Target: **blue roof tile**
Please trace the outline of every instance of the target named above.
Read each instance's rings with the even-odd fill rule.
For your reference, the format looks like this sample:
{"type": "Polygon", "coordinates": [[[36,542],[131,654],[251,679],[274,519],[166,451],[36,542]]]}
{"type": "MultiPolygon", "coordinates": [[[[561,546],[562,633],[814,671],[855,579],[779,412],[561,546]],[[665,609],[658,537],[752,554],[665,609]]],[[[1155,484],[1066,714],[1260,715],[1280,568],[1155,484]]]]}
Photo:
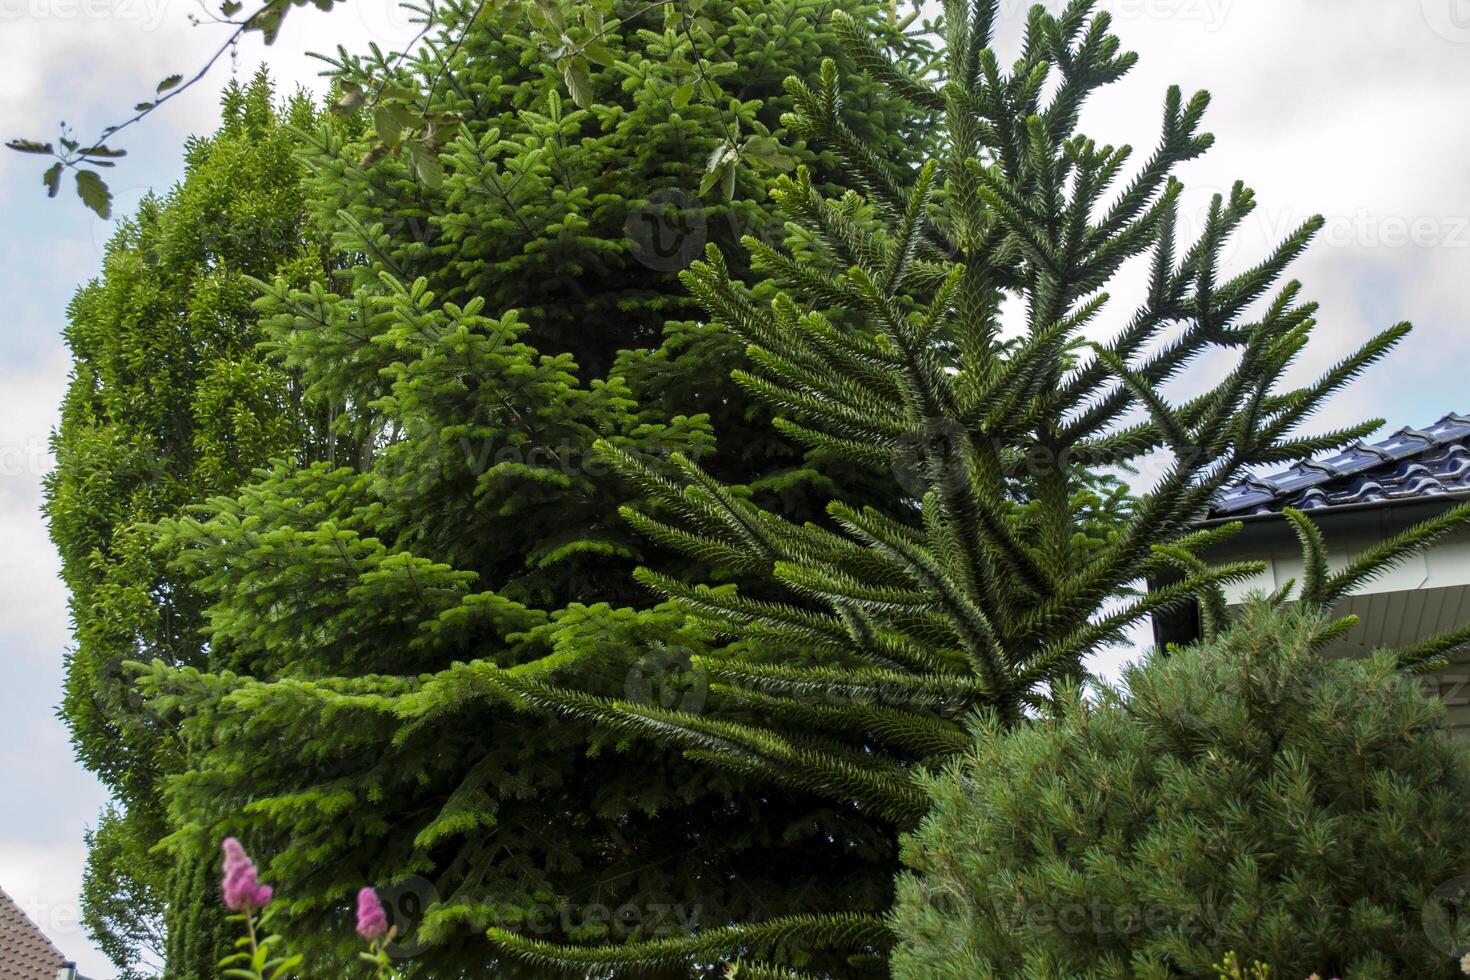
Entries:
{"type": "Polygon", "coordinates": [[[1372,444],[1359,443],[1325,459],[1305,461],[1274,475],[1248,477],[1220,493],[1209,517],[1227,518],[1279,512],[1286,507],[1313,510],[1374,502],[1395,501],[1451,494],[1470,494],[1470,417],[1451,413],[1423,431],[1405,427],[1383,441],[1372,444]]]}

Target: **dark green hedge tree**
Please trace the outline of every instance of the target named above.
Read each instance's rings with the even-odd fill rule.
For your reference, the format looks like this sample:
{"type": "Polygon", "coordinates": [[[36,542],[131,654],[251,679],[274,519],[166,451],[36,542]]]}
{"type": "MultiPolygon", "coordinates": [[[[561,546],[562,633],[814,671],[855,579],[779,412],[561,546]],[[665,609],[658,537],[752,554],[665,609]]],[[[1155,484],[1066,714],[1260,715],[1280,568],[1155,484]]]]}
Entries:
{"type": "MultiPolygon", "coordinates": [[[[58,468],[48,477],[46,510],[68,588],[76,647],[68,654],[63,710],[79,759],[109,787],[119,808],[104,815],[93,838],[83,914],[92,934],[123,970],[136,965],[138,949],[159,943],[156,914],[196,871],[147,852],[170,831],[162,802],[162,782],[180,763],[171,728],[143,709],[123,664],[140,656],[176,665],[207,664],[207,640],[200,632],[204,599],[189,580],[168,568],[147,525],[211,494],[234,491],[254,468],[283,453],[311,455],[316,429],[297,409],[301,392],[287,372],[266,363],[254,348],[261,335],[251,276],[282,276],[301,285],[323,274],[323,248],[306,221],[305,196],[287,125],[315,126],[314,108],[298,98],[278,112],[267,80],[261,77],[224,95],[222,127],[213,135],[188,142],[184,180],[165,196],[147,198],[107,245],[102,275],[75,294],[65,335],[73,355],[73,373],[53,442],[58,468]],[[139,903],[118,904],[117,894],[140,895],[139,903]]],[[[217,952],[209,941],[178,978],[211,976],[217,952]]]]}
{"type": "MultiPolygon", "coordinates": [[[[741,232],[772,227],[764,186],[742,167],[733,202],[695,193],[726,125],[785,144],[792,161],[831,175],[837,158],[811,150],[780,121],[795,105],[782,79],[812,73],[828,54],[855,69],[820,16],[826,8],[784,0],[704,6],[711,27],[665,23],[660,15],[609,44],[619,85],[601,75],[590,109],[564,101],[555,68],[491,19],[456,46],[443,39],[415,62],[342,57],[342,86],[388,73],[447,121],[437,168],[374,149],[388,120],[372,110],[322,123],[303,154],[312,222],[341,268],[305,287],[286,277],[262,284],[268,353],[303,384],[302,410],[331,418],[320,462],[279,461],[245,487],[157,525],[175,572],[204,594],[209,663],[198,669],[159,662],[143,678],[160,715],[181,727],[187,766],[167,787],[175,851],[208,859],[225,833],[269,859],[284,928],[308,939],[314,969],[329,973],[356,954],[348,919],[351,896],[366,882],[391,889],[416,969],[435,976],[541,975],[538,969],[502,963],[483,937],[488,925],[513,925],[561,941],[686,931],[692,923],[748,920],[800,910],[887,907],[898,854],[891,830],[829,803],[705,769],[666,749],[626,750],[625,740],[486,699],[481,675],[502,668],[619,697],[693,705],[706,691],[681,669],[711,638],[632,581],[637,563],[703,573],[707,566],[646,544],[617,515],[634,494],[591,451],[600,438],[642,457],[696,456],[758,500],[798,521],[813,517],[847,468],[808,460],[729,380],[743,346],[727,333],[686,319],[696,308],[676,275],[707,241],[732,246],[741,232]],[[675,97],[697,44],[722,97],[681,106],[675,97]],[[694,250],[675,234],[650,253],[650,237],[691,226],[694,250]]],[[[852,126],[895,160],[911,159],[927,137],[869,89],[855,94],[852,126]]],[[[895,37],[919,64],[923,44],[895,37]]]]}

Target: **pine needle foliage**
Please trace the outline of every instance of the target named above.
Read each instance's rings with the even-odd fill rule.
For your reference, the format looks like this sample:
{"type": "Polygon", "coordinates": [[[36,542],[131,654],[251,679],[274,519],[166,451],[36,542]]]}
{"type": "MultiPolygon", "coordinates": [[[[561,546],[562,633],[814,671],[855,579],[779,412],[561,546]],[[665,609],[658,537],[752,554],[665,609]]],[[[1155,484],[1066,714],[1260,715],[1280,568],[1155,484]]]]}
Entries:
{"type": "MultiPolygon", "coordinates": [[[[667,32],[658,14],[606,44],[615,62],[585,110],[561,99],[562,79],[513,31],[484,16],[457,45],[451,31],[405,62],[379,51],[339,58],[343,77],[366,72],[416,90],[431,111],[458,118],[439,154],[439,180],[391,154],[370,159],[381,121],[369,113],[299,126],[309,217],[331,247],[329,268],[305,282],[258,276],[265,359],[301,378],[300,416],[320,421],[326,436],[319,457],[272,460],[245,483],[156,521],[148,539],[200,596],[208,662],[141,666],[139,685],[186,764],[166,783],[171,852],[214,860],[220,836],[234,835],[273,860],[262,876],[277,889],[276,925],[299,938],[312,975],[339,976],[360,950],[348,917],[353,894],[366,883],[383,886],[414,970],[429,976],[545,976],[544,967],[508,960],[484,938],[500,925],[551,943],[654,940],[707,924],[882,909],[891,899],[898,844],[886,822],[719,770],[619,732],[548,717],[507,683],[629,699],[656,713],[705,696],[687,658],[715,643],[707,632],[636,584],[633,567],[705,576],[710,568],[641,539],[617,513],[636,494],[592,452],[599,438],[643,459],[678,451],[794,521],[818,518],[842,467],[808,459],[730,381],[743,346],[724,330],[687,319],[696,305],[676,275],[699,252],[646,255],[638,239],[688,228],[726,247],[775,221],[761,180],[742,166],[733,203],[694,194],[725,123],[781,141],[826,187],[837,160],[782,126],[795,104],[782,79],[815,73],[826,55],[855,70],[827,23],[828,6],[804,0],[708,3],[710,27],[667,32]],[[723,94],[679,107],[670,100],[697,53],[723,94]]],[[[893,160],[913,159],[924,140],[906,129],[906,117],[869,87],[855,96],[853,126],[893,160]]],[[[448,4],[449,23],[475,14],[475,4],[448,4]]],[[[924,42],[894,37],[922,65],[924,42]]],[[[685,964],[640,974],[686,976],[685,964]]]]}
{"type": "Polygon", "coordinates": [[[108,787],[119,807],[105,811],[89,844],[89,867],[82,900],[86,927],[124,975],[145,972],[163,953],[161,918],[165,920],[171,980],[204,980],[229,948],[212,871],[153,849],[172,830],[161,799],[163,783],[182,766],[171,729],[145,709],[123,664],[139,657],[198,667],[208,663],[208,644],[201,634],[206,598],[155,549],[149,525],[196,500],[234,490],[271,457],[289,453],[311,457],[321,432],[295,409],[301,394],[297,378],[262,359],[254,347],[263,338],[251,277],[275,276],[299,286],[324,273],[323,244],[310,225],[291,127],[312,127],[319,113],[302,97],[279,104],[264,73],[225,91],[220,129],[186,144],[184,178],[167,193],[147,196],[107,243],[101,274],[78,290],[69,307],[65,336],[72,355],[72,374],[54,441],[57,467],[47,478],[45,507],[69,596],[75,645],[67,657],[62,711],[79,761],[108,787]]]}
{"type": "MultiPolygon", "coordinates": [[[[639,581],[733,644],[696,662],[712,681],[706,712],[657,711],[505,675],[496,682],[506,695],[684,751],[687,758],[796,792],[822,796],[908,831],[931,807],[915,774],[954,756],[971,712],[983,711],[1003,728],[1072,706],[1064,692],[1084,678],[1086,657],[1155,611],[1252,575],[1258,563],[1209,566],[1197,559],[1232,528],[1193,529],[1219,490],[1254,467],[1283,464],[1343,446],[1375,430],[1376,420],[1315,436],[1300,433],[1316,410],[1403,339],[1406,323],[1382,332],[1303,388],[1282,387],[1282,376],[1306,351],[1317,309],[1284,274],[1322,224],[1312,218],[1243,272],[1224,268],[1225,245],[1256,206],[1243,184],[1213,199],[1197,239],[1181,238],[1179,166],[1207,151],[1213,139],[1200,129],[1209,96],[1166,93],[1158,145],[1136,162],[1131,148],[1097,143],[1076,129],[1087,97],[1135,64],[1090,0],[1029,12],[1020,57],[1004,68],[991,42],[1001,7],[992,0],[945,5],[942,60],[922,74],[888,58],[860,21],[837,18],[852,57],[917,119],[935,119],[943,149],[920,167],[902,166],[867,144],[844,122],[843,77],[830,61],[815,78],[791,80],[791,130],[840,154],[851,189],[833,198],[802,171],[778,180],[772,194],[791,231],[782,243],[746,238],[750,266],[782,287],[773,297],[754,296],[714,247],[683,278],[713,321],[745,343],[751,366],[734,375],[749,397],[777,413],[779,429],[815,452],[904,487],[896,507],[834,499],[822,521],[791,522],[682,456],[654,461],[604,443],[605,459],[654,506],[625,508],[624,517],[648,538],[719,570],[702,583],[641,569],[639,581]],[[1108,533],[1097,534],[1078,504],[1098,469],[1147,463],[1160,475],[1108,533]],[[1133,261],[1147,268],[1147,294],[1138,307],[1117,318],[1103,289],[1133,261]],[[1170,385],[1206,359],[1231,365],[1223,380],[1173,399],[1170,385]],[[1183,565],[1174,585],[1139,597],[1131,583],[1183,565]],[[1018,309],[1025,320],[1015,337],[1003,325],[1003,310],[1018,309]]],[[[636,966],[610,948],[603,953],[633,977],[636,966]]]]}
{"type": "Polygon", "coordinates": [[[1301,603],[1279,608],[1258,595],[1213,639],[1129,668],[1121,689],[1105,689],[1095,702],[1068,689],[1059,715],[1015,728],[991,713],[975,723],[973,746],[923,782],[934,804],[922,826],[905,840],[905,857],[914,870],[901,879],[892,925],[902,937],[893,959],[894,980],[968,980],[1005,977],[1158,978],[1212,975],[1224,949],[1281,977],[1459,977],[1457,937],[1433,924],[1457,913],[1433,904],[1470,866],[1470,744],[1441,727],[1444,709],[1387,650],[1364,660],[1330,659],[1319,652],[1337,631],[1320,608],[1301,603]]]}

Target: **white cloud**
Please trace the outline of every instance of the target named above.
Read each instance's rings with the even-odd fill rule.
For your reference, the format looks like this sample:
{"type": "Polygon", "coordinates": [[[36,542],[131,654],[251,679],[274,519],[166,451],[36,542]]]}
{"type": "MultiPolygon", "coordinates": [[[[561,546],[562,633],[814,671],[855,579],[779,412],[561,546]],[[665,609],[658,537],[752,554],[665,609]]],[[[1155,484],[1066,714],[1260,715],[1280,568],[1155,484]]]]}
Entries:
{"type": "Polygon", "coordinates": [[[79,884],[86,857],[85,847],[79,838],[71,842],[46,845],[16,844],[0,841],[0,884],[22,910],[66,957],[75,961],[83,975],[99,978],[113,975],[114,969],[107,958],[92,947],[80,918],[79,884]]]}
{"type": "Polygon", "coordinates": [[[49,664],[58,664],[68,636],[65,590],[58,577],[60,567],[40,515],[43,476],[52,467],[48,443],[66,381],[67,362],[60,351],[39,366],[7,369],[0,365],[0,389],[7,407],[0,415],[0,541],[6,546],[0,550],[0,622],[4,622],[8,646],[22,655],[40,656],[49,664]]]}
{"type": "MultiPolygon", "coordinates": [[[[1134,72],[1099,98],[1084,120],[1087,132],[1104,141],[1131,143],[1142,156],[1156,144],[1164,88],[1171,83],[1216,94],[1206,126],[1220,137],[1215,150],[1183,171],[1194,206],[1240,177],[1257,189],[1261,207],[1235,254],[1241,264],[1259,256],[1294,223],[1317,211],[1329,217],[1329,231],[1294,272],[1323,307],[1314,363],[1332,361],[1375,331],[1407,317],[1421,326],[1404,348],[1325,415],[1327,423],[1379,413],[1396,425],[1425,423],[1445,411],[1470,409],[1463,392],[1464,316],[1470,305],[1470,231],[1458,224],[1470,214],[1470,130],[1463,125],[1462,93],[1470,89],[1470,22],[1462,0],[1295,0],[1104,0],[1126,45],[1143,56],[1134,72]]],[[[30,227],[0,236],[12,312],[0,348],[0,621],[6,624],[5,647],[38,676],[57,677],[66,637],[64,594],[55,578],[56,561],[39,518],[37,445],[43,448],[66,377],[66,362],[57,333],[70,283],[93,273],[101,230],[73,216],[81,205],[62,200],[45,204],[55,228],[30,227]]],[[[221,39],[221,29],[189,27],[190,0],[0,0],[7,69],[0,73],[0,115],[11,136],[52,137],[63,115],[85,135],[120,118],[167,74],[192,71],[221,39]]],[[[233,70],[246,78],[264,57],[283,90],[300,83],[321,86],[309,48],[362,50],[369,39],[393,49],[414,33],[392,0],[353,0],[329,13],[295,7],[275,48],[247,41],[233,70]]],[[[0,882],[19,899],[34,896],[54,938],[70,953],[86,940],[55,916],[75,899],[83,856],[76,820],[55,825],[47,842],[22,836],[14,817],[0,808],[0,882]]],[[[60,692],[4,705],[14,731],[25,731],[31,753],[0,753],[0,783],[79,802],[71,810],[89,819],[101,797],[92,780],[74,766],[50,710],[60,692]]],[[[121,207],[137,199],[127,189],[167,183],[176,171],[182,134],[209,131],[217,118],[217,92],[232,71],[225,61],[208,81],[117,140],[135,153],[112,174],[121,207]]],[[[0,152],[0,213],[36,215],[38,159],[0,152]]],[[[1009,43],[1030,0],[1005,0],[1009,43]]],[[[1125,288],[1112,315],[1126,317],[1125,288]]],[[[1111,674],[1119,657],[1102,658],[1111,674]]]]}

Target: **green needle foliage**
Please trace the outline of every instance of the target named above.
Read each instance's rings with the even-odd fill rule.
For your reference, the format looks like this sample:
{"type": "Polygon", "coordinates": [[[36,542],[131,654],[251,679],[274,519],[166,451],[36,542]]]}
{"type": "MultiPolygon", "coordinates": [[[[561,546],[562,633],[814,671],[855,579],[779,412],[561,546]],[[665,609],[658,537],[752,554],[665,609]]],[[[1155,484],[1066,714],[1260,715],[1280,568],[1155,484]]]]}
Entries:
{"type": "Polygon", "coordinates": [[[143,708],[122,664],[139,657],[201,667],[208,659],[202,624],[205,598],[156,551],[148,525],[196,500],[235,489],[273,455],[312,452],[314,427],[292,409],[301,392],[288,373],[264,362],[253,348],[261,338],[251,276],[279,276],[302,285],[322,273],[322,245],[310,229],[289,125],[314,126],[315,110],[298,99],[277,112],[264,77],[226,92],[221,129],[187,144],[184,180],[165,196],[147,198],[107,245],[102,275],[79,290],[70,306],[66,337],[73,353],[73,372],[54,443],[58,467],[48,478],[46,510],[68,588],[76,645],[67,658],[63,710],[79,759],[109,787],[119,806],[106,812],[92,837],[82,913],[92,935],[125,973],[157,959],[166,930],[180,978],[212,976],[219,914],[202,904],[217,892],[203,870],[150,851],[170,829],[161,802],[162,782],[181,765],[171,731],[143,708]],[[176,892],[197,908],[159,922],[176,892]],[[183,927],[184,919],[200,921],[200,931],[183,927]]]}
{"type": "MultiPolygon", "coordinates": [[[[639,563],[670,573],[710,574],[708,565],[649,544],[618,517],[635,495],[593,451],[599,440],[639,458],[700,458],[755,499],[797,521],[813,519],[839,479],[870,499],[897,500],[892,485],[804,455],[729,380],[744,347],[724,330],[687,319],[696,307],[676,274],[698,251],[646,252],[646,239],[689,224],[698,242],[735,246],[739,232],[773,225],[763,185],[742,168],[735,202],[707,202],[694,195],[725,122],[781,140],[825,185],[837,158],[809,147],[780,120],[796,106],[782,79],[815,73],[829,54],[855,72],[817,5],[782,1],[707,5],[708,34],[664,30],[662,17],[607,43],[615,61],[586,110],[564,101],[556,69],[492,19],[415,60],[341,57],[342,81],[367,73],[416,90],[449,124],[434,167],[377,150],[382,122],[371,109],[301,129],[310,223],[331,246],[329,269],[308,283],[260,275],[265,360],[301,379],[300,415],[323,421],[319,453],[263,465],[250,481],[150,527],[174,573],[202,595],[206,664],[148,663],[138,682],[162,726],[177,733],[181,767],[166,783],[172,853],[209,861],[226,834],[271,857],[274,927],[301,938],[311,975],[335,976],[358,955],[346,914],[363,884],[384,889],[411,969],[432,976],[544,976],[541,966],[504,962],[484,933],[497,924],[559,943],[682,936],[698,925],[886,908],[898,866],[896,839],[887,825],[803,793],[786,792],[587,725],[558,722],[499,692],[501,675],[665,708],[698,704],[708,687],[687,665],[712,637],[633,582],[639,563]],[[679,107],[669,96],[668,51],[698,43],[726,98],[679,107]]],[[[856,95],[852,126],[893,160],[912,160],[923,141],[871,85],[856,95]]],[[[891,37],[922,64],[922,42],[891,37]]]]}
{"type": "MultiPolygon", "coordinates": [[[[1212,145],[1199,127],[1209,98],[1168,91],[1158,145],[1134,165],[1131,148],[1099,144],[1076,131],[1080,109],[1093,91],[1122,77],[1134,63],[1090,0],[1076,0],[1058,15],[1032,9],[1020,57],[1006,70],[989,44],[1000,6],[991,0],[947,4],[942,62],[925,74],[891,60],[857,20],[837,18],[853,59],[916,119],[938,119],[942,150],[918,168],[888,158],[846,122],[839,67],[828,62],[813,80],[792,80],[792,131],[840,153],[854,189],[832,198],[804,171],[778,179],[772,195],[794,229],[784,244],[746,239],[751,266],[783,287],[774,297],[754,296],[715,247],[684,278],[713,320],[745,343],[751,366],[735,375],[748,396],[777,412],[779,429],[817,454],[899,484],[899,501],[876,507],[838,498],[820,522],[792,522],[678,454],[663,463],[606,441],[603,456],[654,505],[624,508],[627,520],[652,540],[718,569],[708,585],[644,568],[637,577],[713,634],[736,641],[695,661],[712,682],[703,714],[600,698],[505,670],[484,677],[499,695],[682,751],[689,760],[791,792],[807,793],[901,830],[915,828],[933,804],[916,774],[966,750],[965,716],[983,710],[1002,729],[1073,705],[1087,656],[1157,610],[1253,573],[1253,563],[1208,568],[1197,557],[1229,529],[1196,533],[1192,525],[1223,486],[1254,466],[1289,463],[1369,434],[1376,421],[1313,437],[1298,432],[1320,406],[1403,338],[1407,324],[1385,331],[1304,388],[1278,384],[1308,346],[1316,309],[1283,274],[1322,223],[1310,220],[1255,266],[1234,274],[1221,267],[1225,244],[1256,204],[1244,186],[1214,199],[1198,240],[1179,239],[1177,168],[1212,145]],[[1099,469],[1147,462],[1161,474],[1107,535],[1077,505],[1099,469]],[[1146,298],[1109,328],[1107,285],[1134,258],[1149,268],[1146,298]],[[1204,358],[1231,365],[1223,380],[1176,401],[1165,389],[1204,358]],[[1131,594],[1132,582],[1184,564],[1179,581],[1143,597],[1131,594]],[[1006,307],[1023,313],[1020,335],[1008,339],[1001,320],[1006,307]]],[[[494,938],[516,954],[574,969],[595,957],[496,932],[494,938]]],[[[855,976],[884,942],[871,933],[846,965],[814,976],[855,976]]],[[[599,954],[630,977],[665,954],[659,948],[640,961],[609,947],[599,954]]],[[[745,956],[738,927],[726,936],[728,956],[745,956]]],[[[823,942],[783,954],[792,967],[823,942]]]]}
{"type": "Polygon", "coordinates": [[[1272,977],[1443,978],[1458,976],[1464,936],[1451,934],[1455,909],[1438,904],[1470,867],[1470,745],[1439,727],[1444,710],[1387,651],[1361,661],[1325,659],[1319,651],[1340,629],[1308,602],[1283,610],[1258,596],[1214,639],[1129,669],[1121,690],[1107,690],[1092,704],[1068,689],[1060,716],[1015,729],[992,714],[977,722],[972,746],[923,783],[933,802],[930,814],[904,846],[914,872],[902,878],[892,924],[902,938],[893,959],[894,980],[965,980],[1008,977],[1159,978],[1212,975],[1224,949],[1268,966],[1272,977]]]}

